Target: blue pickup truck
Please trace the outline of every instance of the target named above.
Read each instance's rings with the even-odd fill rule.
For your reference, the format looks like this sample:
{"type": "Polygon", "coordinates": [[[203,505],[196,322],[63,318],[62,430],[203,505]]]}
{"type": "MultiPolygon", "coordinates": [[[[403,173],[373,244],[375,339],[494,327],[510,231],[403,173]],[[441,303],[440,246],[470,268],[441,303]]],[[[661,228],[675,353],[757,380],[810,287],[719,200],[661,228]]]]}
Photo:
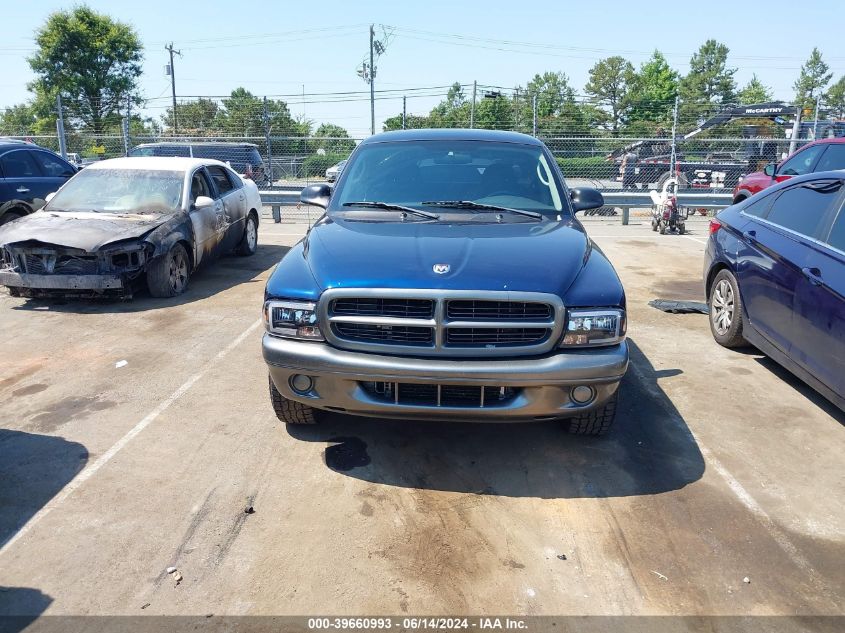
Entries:
{"type": "Polygon", "coordinates": [[[326,210],[307,235],[282,258],[265,289],[263,355],[268,365],[271,403],[279,419],[288,424],[314,424],[316,409],[376,417],[476,421],[565,420],[571,433],[597,435],[607,432],[615,417],[619,384],[628,366],[625,292],[609,260],[589,238],[574,213],[604,205],[601,194],[591,189],[568,189],[551,153],[540,141],[522,134],[473,130],[418,130],[380,134],[363,141],[354,151],[333,190],[323,183],[303,190],[302,201],[326,210]]]}

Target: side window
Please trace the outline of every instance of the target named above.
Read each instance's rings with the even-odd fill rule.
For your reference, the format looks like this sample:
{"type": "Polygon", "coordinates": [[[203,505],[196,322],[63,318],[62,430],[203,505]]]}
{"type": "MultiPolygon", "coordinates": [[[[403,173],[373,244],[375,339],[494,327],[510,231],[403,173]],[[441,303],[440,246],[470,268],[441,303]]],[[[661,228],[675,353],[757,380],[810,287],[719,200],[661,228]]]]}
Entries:
{"type": "Polygon", "coordinates": [[[233,189],[234,187],[228,176],[226,169],[218,166],[208,166],[207,170],[209,174],[214,181],[221,196],[224,195],[233,189]]]}
{"type": "Polygon", "coordinates": [[[38,151],[33,151],[32,154],[40,165],[45,176],[54,177],[67,177],[72,176],[75,172],[71,166],[57,157],[52,156],[46,152],[38,151]]]}
{"type": "Polygon", "coordinates": [[[814,145],[799,152],[789,159],[777,169],[779,175],[790,175],[792,176],[810,173],[816,160],[825,148],[825,145],[814,145]]]}
{"type": "Polygon", "coordinates": [[[27,150],[19,150],[4,154],[0,160],[2,164],[3,172],[6,178],[33,177],[40,177],[41,173],[35,161],[27,150]]]}
{"type": "Polygon", "coordinates": [[[774,196],[768,195],[756,199],[743,208],[741,212],[744,214],[755,217],[763,217],[771,205],[773,197],[774,196]]]}
{"type": "Polygon", "coordinates": [[[191,194],[190,201],[192,207],[195,203],[197,198],[201,196],[212,197],[209,184],[203,172],[199,170],[192,175],[191,188],[191,194]]]}
{"type": "Polygon", "coordinates": [[[242,188],[243,182],[239,176],[233,171],[227,169],[227,174],[231,182],[234,189],[242,188]]]}
{"type": "Polygon", "coordinates": [[[828,145],[817,166],[816,171],[824,171],[845,169],[845,143],[832,143],[828,145]]]}
{"type": "Polygon", "coordinates": [[[840,209],[837,217],[833,224],[827,243],[831,246],[845,253],[845,204],[840,209]]]}
{"type": "Polygon", "coordinates": [[[826,215],[837,197],[842,183],[827,181],[821,181],[786,189],[776,198],[766,219],[772,223],[808,237],[818,237],[818,234],[825,222],[826,215]]]}

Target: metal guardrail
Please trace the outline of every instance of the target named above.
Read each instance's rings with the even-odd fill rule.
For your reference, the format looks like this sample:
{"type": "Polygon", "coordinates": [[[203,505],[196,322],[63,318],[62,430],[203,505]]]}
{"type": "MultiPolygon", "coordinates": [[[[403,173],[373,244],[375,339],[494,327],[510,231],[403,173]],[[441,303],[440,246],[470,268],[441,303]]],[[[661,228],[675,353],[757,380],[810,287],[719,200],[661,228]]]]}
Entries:
{"type": "MultiPolygon", "coordinates": [[[[601,191],[606,206],[623,208],[622,221],[623,225],[628,225],[630,208],[649,208],[654,206],[649,191],[640,190],[628,191],[622,190],[614,191],[601,191]]],[[[679,192],[677,196],[679,206],[686,207],[717,209],[725,208],[732,203],[732,194],[728,192],[721,193],[717,192],[688,190],[679,192]]],[[[275,222],[281,222],[281,206],[300,205],[300,190],[294,189],[283,190],[261,191],[260,193],[263,204],[272,208],[272,216],[275,222]]]]}

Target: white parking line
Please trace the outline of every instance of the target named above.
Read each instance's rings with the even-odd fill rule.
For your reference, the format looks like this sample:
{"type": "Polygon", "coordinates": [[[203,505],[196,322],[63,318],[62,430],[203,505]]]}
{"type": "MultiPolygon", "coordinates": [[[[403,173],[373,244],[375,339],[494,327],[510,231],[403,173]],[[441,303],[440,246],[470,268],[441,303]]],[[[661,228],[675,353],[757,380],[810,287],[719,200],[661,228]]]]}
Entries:
{"type": "Polygon", "coordinates": [[[53,509],[59,505],[106,464],[136,436],[140,433],[192,387],[199,380],[210,370],[215,363],[224,357],[241,343],[262,324],[261,318],[255,322],[206,363],[201,370],[190,377],[177,389],[142,419],[110,448],[76,477],[55,497],[46,504],[15,534],[0,545],[0,557],[8,550],[53,509]]]}
{"type": "Polygon", "coordinates": [[[693,240],[702,244],[707,244],[706,240],[699,239],[695,237],[687,235],[680,236],[683,237],[687,239],[693,240]]]}

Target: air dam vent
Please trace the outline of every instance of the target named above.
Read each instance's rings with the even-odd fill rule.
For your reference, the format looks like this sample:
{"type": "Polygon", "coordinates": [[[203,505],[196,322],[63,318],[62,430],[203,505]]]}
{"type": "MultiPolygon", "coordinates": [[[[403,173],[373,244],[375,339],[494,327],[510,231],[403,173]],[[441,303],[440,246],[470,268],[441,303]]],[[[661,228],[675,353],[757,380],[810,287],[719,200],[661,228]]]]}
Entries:
{"type": "Polygon", "coordinates": [[[515,387],[414,383],[372,382],[359,382],[362,389],[375,399],[386,403],[410,406],[462,408],[493,408],[507,406],[517,395],[519,390],[515,387]]]}

